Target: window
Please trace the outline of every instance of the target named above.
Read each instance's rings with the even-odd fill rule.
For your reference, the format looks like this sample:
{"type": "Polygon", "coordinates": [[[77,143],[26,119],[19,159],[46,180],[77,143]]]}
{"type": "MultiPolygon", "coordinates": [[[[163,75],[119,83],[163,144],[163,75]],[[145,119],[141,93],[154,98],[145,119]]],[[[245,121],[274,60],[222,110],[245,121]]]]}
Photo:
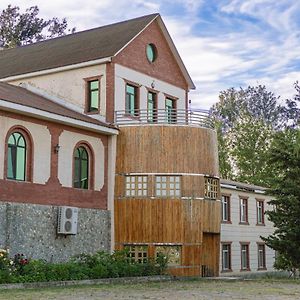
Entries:
{"type": "Polygon", "coordinates": [[[157,122],[157,97],[156,93],[150,92],[148,92],[147,110],[148,118],[148,122],[154,123],[152,122],[157,122]]]}
{"type": "Polygon", "coordinates": [[[265,245],[266,244],[258,243],[258,269],[266,269],[266,262],[265,249],[265,245]]]}
{"type": "Polygon", "coordinates": [[[222,221],[225,222],[230,222],[230,196],[224,195],[223,194],[221,199],[222,203],[222,207],[221,205],[222,213],[222,221]]]}
{"type": "Polygon", "coordinates": [[[128,257],[130,261],[135,262],[141,263],[145,263],[147,262],[148,254],[148,246],[146,245],[139,245],[141,246],[133,245],[125,245],[125,248],[128,249],[128,257]]]}
{"type": "Polygon", "coordinates": [[[249,243],[241,243],[241,270],[250,270],[249,263],[249,243]]]}
{"type": "Polygon", "coordinates": [[[257,219],[257,224],[260,225],[264,225],[264,201],[262,200],[257,200],[256,203],[257,219]]]}
{"type": "Polygon", "coordinates": [[[156,196],[159,197],[180,197],[181,193],[181,185],[180,176],[156,176],[156,196]]]}
{"type": "Polygon", "coordinates": [[[89,187],[89,156],[88,152],[85,147],[81,146],[77,148],[76,147],[74,154],[74,176],[73,185],[75,188],[88,189],[89,187]]]}
{"type": "Polygon", "coordinates": [[[205,186],[204,197],[210,199],[214,200],[218,198],[219,182],[219,180],[215,178],[207,177],[205,177],[205,186]]]}
{"type": "Polygon", "coordinates": [[[8,141],[8,143],[7,148],[8,146],[7,159],[7,178],[15,180],[24,181],[26,180],[26,166],[27,148],[26,141],[23,135],[19,132],[14,132],[9,136],[8,141]]]}
{"type": "Polygon", "coordinates": [[[240,198],[240,223],[244,223],[248,224],[248,199],[246,198],[240,198]]]}
{"type": "Polygon", "coordinates": [[[165,103],[166,115],[166,119],[167,123],[176,123],[176,99],[166,98],[165,103]]]}
{"type": "Polygon", "coordinates": [[[181,263],[181,246],[176,246],[166,245],[168,246],[162,245],[164,246],[157,246],[156,249],[156,257],[158,257],[160,253],[167,257],[168,264],[169,266],[180,265],[181,263]]]}
{"type": "Polygon", "coordinates": [[[147,196],[147,185],[148,180],[147,176],[126,176],[125,183],[125,192],[127,197],[147,196]]]}
{"type": "Polygon", "coordinates": [[[231,243],[222,243],[222,271],[231,271],[231,243]]]}
{"type": "Polygon", "coordinates": [[[87,80],[86,82],[87,88],[86,86],[87,92],[87,98],[86,111],[88,112],[92,112],[94,113],[99,112],[100,108],[100,81],[99,79],[95,79],[93,80],[87,80]]]}
{"type": "Polygon", "coordinates": [[[139,115],[138,108],[138,88],[135,86],[128,84],[126,84],[126,92],[125,109],[126,113],[131,115],[133,116],[137,116],[139,115]]]}
{"type": "Polygon", "coordinates": [[[148,61],[151,63],[155,61],[157,57],[157,52],[156,48],[154,44],[148,44],[146,47],[146,53],[148,61]]]}

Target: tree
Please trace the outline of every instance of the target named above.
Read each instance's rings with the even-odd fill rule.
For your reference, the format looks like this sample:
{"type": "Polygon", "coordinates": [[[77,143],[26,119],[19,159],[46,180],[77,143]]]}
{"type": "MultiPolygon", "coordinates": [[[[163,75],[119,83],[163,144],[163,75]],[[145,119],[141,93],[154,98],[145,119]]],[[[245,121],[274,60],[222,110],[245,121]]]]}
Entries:
{"type": "Polygon", "coordinates": [[[270,169],[266,164],[266,156],[274,131],[283,126],[287,113],[278,103],[278,98],[272,92],[268,92],[265,86],[260,85],[255,87],[249,87],[245,89],[236,90],[232,88],[221,92],[219,97],[220,101],[212,109],[212,113],[214,117],[218,135],[219,149],[220,173],[223,178],[237,180],[256,184],[267,185],[267,175],[270,169]]]}
{"type": "Polygon", "coordinates": [[[68,32],[72,33],[75,32],[75,28],[71,29],[67,29],[67,22],[65,18],[61,20],[55,17],[51,19],[47,20],[38,17],[39,9],[36,5],[26,9],[25,13],[20,13],[20,7],[10,5],[5,9],[4,9],[0,15],[0,47],[9,48],[20,46],[59,36],[64,35],[68,32]]]}
{"type": "Polygon", "coordinates": [[[269,163],[273,165],[273,175],[271,181],[271,189],[267,192],[275,198],[268,203],[274,206],[274,210],[266,212],[269,218],[273,223],[275,227],[274,233],[266,238],[261,237],[269,247],[277,251],[278,255],[276,261],[275,268],[287,270],[294,272],[300,269],[300,179],[300,130],[295,128],[288,128],[276,134],[270,148],[269,163]]]}

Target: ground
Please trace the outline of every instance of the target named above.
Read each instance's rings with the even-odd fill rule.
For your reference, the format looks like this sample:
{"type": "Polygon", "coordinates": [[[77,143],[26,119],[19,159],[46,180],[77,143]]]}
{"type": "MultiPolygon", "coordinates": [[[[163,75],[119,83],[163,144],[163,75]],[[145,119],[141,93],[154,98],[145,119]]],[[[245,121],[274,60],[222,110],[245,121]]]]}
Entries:
{"type": "Polygon", "coordinates": [[[256,299],[263,300],[268,299],[272,300],[283,299],[300,299],[300,280],[268,280],[262,279],[260,280],[228,281],[216,280],[202,280],[178,281],[154,283],[132,284],[99,285],[95,286],[79,286],[64,288],[54,288],[11,290],[0,290],[0,299],[20,299],[24,300],[57,299],[67,300],[100,299],[170,299],[174,300],[179,299],[189,300],[190,299],[205,299],[209,300],[218,299],[256,299]]]}

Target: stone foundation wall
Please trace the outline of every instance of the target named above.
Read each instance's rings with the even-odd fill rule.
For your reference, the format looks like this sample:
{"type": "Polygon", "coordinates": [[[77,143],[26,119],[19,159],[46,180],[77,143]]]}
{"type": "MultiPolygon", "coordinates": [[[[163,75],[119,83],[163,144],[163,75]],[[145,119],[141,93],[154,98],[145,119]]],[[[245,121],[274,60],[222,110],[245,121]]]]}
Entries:
{"type": "Polygon", "coordinates": [[[57,234],[58,210],[58,206],[13,203],[9,202],[0,202],[0,248],[8,248],[12,257],[17,253],[23,253],[26,257],[34,259],[43,259],[54,262],[65,261],[70,257],[82,253],[93,253],[100,250],[110,251],[110,211],[95,209],[87,209],[79,208],[78,215],[78,233],[75,235],[65,235],[57,234]]]}

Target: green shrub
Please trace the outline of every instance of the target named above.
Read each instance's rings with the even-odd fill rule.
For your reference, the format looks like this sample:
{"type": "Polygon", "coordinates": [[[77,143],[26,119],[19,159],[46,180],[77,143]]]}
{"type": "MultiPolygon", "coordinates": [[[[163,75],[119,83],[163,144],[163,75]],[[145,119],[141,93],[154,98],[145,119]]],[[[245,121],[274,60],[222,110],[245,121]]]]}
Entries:
{"type": "Polygon", "coordinates": [[[166,263],[162,260],[149,259],[142,264],[128,260],[128,253],[125,249],[121,251],[116,251],[112,254],[102,251],[92,254],[81,254],[71,258],[68,262],[58,263],[49,263],[43,260],[28,260],[22,255],[16,256],[14,261],[10,260],[6,252],[0,253],[0,283],[6,283],[56,281],[76,280],[121,277],[144,276],[162,274],[166,268],[166,263]]]}

